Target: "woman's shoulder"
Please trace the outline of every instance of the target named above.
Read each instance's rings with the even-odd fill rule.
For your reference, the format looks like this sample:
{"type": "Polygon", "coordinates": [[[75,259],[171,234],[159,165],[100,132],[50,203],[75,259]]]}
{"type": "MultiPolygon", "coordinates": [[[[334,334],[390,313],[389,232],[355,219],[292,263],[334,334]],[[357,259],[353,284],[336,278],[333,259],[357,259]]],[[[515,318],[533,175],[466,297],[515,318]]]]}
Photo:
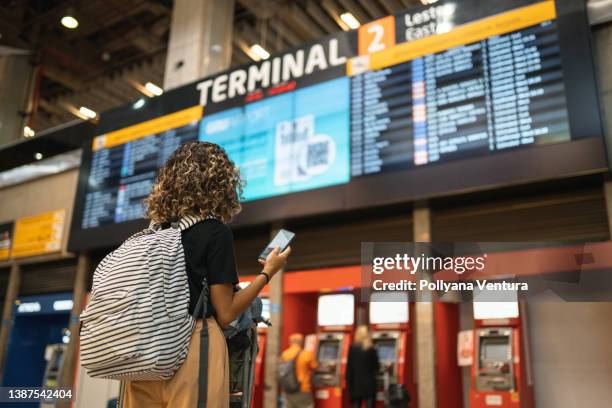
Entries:
{"type": "Polygon", "coordinates": [[[222,238],[225,237],[232,237],[232,233],[230,227],[222,222],[216,219],[206,219],[196,223],[191,227],[184,231],[184,236],[188,238],[193,238],[200,239],[206,237],[222,238]]]}

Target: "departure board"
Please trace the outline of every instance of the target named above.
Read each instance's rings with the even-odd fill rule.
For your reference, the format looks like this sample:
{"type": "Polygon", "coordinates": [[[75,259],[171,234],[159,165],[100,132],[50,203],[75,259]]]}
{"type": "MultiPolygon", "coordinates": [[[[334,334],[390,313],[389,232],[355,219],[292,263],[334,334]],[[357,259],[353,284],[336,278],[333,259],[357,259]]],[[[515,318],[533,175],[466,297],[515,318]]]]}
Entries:
{"type": "Polygon", "coordinates": [[[82,228],[89,228],[143,218],[143,199],[149,195],[158,170],[174,150],[186,141],[197,140],[198,134],[198,123],[202,111],[201,107],[195,107],[133,126],[93,138],[91,168],[88,180],[82,219],[82,228]]]}
{"type": "Polygon", "coordinates": [[[242,197],[243,211],[234,221],[243,225],[387,205],[460,193],[601,172],[608,169],[589,38],[590,33],[584,4],[570,0],[440,1],[365,23],[355,30],[343,32],[218,73],[147,100],[142,109],[127,106],[101,115],[98,131],[84,151],[69,246],[70,250],[115,244],[145,224],[143,200],[149,194],[158,171],[172,151],[186,141],[197,140],[218,143],[239,168],[246,183],[242,197]]]}
{"type": "Polygon", "coordinates": [[[485,38],[479,41],[459,46],[437,53],[427,54],[403,63],[355,75],[351,79],[351,176],[357,176],[489,154],[519,147],[567,141],[571,140],[556,22],[549,20],[520,30],[485,38]]]}

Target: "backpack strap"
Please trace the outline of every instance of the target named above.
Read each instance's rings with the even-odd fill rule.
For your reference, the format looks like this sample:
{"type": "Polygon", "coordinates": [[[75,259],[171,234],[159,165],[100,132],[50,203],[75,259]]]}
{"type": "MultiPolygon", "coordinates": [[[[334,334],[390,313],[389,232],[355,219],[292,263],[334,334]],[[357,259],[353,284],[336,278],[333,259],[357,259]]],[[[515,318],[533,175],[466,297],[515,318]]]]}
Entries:
{"type": "Polygon", "coordinates": [[[182,218],[177,222],[171,224],[173,228],[177,228],[183,231],[191,227],[198,222],[205,220],[214,219],[218,219],[213,216],[207,216],[205,217],[197,215],[189,215],[182,218]]]}
{"type": "Polygon", "coordinates": [[[203,217],[195,215],[187,215],[189,216],[182,217],[178,222],[172,223],[172,227],[174,228],[178,228],[179,230],[183,231],[189,228],[198,222],[211,217],[203,217]]]}
{"type": "Polygon", "coordinates": [[[199,380],[198,403],[198,408],[206,408],[207,402],[207,393],[208,379],[207,375],[208,371],[208,351],[209,347],[208,326],[206,317],[209,293],[209,289],[206,279],[203,279],[202,291],[196,305],[194,312],[197,316],[197,310],[202,310],[202,319],[203,323],[200,335],[200,346],[199,369],[199,380]]]}

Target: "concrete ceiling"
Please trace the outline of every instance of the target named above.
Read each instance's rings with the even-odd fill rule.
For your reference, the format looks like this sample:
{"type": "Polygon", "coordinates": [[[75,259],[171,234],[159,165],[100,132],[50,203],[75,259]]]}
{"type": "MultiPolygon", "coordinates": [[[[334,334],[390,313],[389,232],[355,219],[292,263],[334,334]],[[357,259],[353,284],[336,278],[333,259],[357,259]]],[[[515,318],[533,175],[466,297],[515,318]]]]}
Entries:
{"type": "MultiPolygon", "coordinates": [[[[40,72],[40,96],[34,116],[34,130],[39,131],[75,119],[74,112],[81,106],[86,106],[99,113],[133,101],[143,96],[138,89],[148,81],[162,85],[172,6],[172,0],[8,0],[0,2],[0,45],[30,50],[32,62],[40,72]],[[76,30],[68,30],[60,25],[60,18],[71,9],[80,24],[76,30]]],[[[362,23],[399,11],[420,1],[413,0],[236,0],[232,61],[232,66],[252,61],[247,52],[255,39],[272,53],[342,30],[342,23],[337,20],[340,13],[350,11],[362,23]]]]}

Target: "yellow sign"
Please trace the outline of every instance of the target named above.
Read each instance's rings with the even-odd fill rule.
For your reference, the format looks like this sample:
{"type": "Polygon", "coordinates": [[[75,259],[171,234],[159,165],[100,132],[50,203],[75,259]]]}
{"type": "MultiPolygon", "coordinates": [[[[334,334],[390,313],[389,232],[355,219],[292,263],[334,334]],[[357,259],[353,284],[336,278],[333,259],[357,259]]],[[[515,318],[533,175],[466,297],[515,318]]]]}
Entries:
{"type": "MultiPolygon", "coordinates": [[[[377,70],[427,55],[447,50],[451,48],[476,42],[492,36],[504,34],[541,23],[556,18],[556,13],[554,1],[546,1],[523,7],[459,26],[446,33],[435,35],[412,41],[402,43],[398,45],[369,55],[367,63],[370,70],[377,70]]],[[[347,72],[349,76],[360,73],[363,69],[352,64],[364,64],[361,59],[357,58],[347,63],[347,72]]]]}
{"type": "Polygon", "coordinates": [[[65,209],[45,213],[18,219],[15,223],[15,230],[13,242],[12,254],[14,258],[24,257],[56,252],[61,250],[65,219],[65,209]]]}
{"type": "MultiPolygon", "coordinates": [[[[6,229],[3,228],[3,230],[0,230],[0,261],[10,259],[11,240],[11,236],[12,230],[6,229]]],[[[12,229],[12,224],[8,224],[11,228],[12,229]]]]}
{"type": "Polygon", "coordinates": [[[98,136],[93,139],[92,150],[95,151],[104,148],[108,148],[153,135],[172,129],[184,126],[190,123],[201,119],[203,112],[203,106],[197,106],[179,111],[144,122],[102,135],[98,136]]]}

